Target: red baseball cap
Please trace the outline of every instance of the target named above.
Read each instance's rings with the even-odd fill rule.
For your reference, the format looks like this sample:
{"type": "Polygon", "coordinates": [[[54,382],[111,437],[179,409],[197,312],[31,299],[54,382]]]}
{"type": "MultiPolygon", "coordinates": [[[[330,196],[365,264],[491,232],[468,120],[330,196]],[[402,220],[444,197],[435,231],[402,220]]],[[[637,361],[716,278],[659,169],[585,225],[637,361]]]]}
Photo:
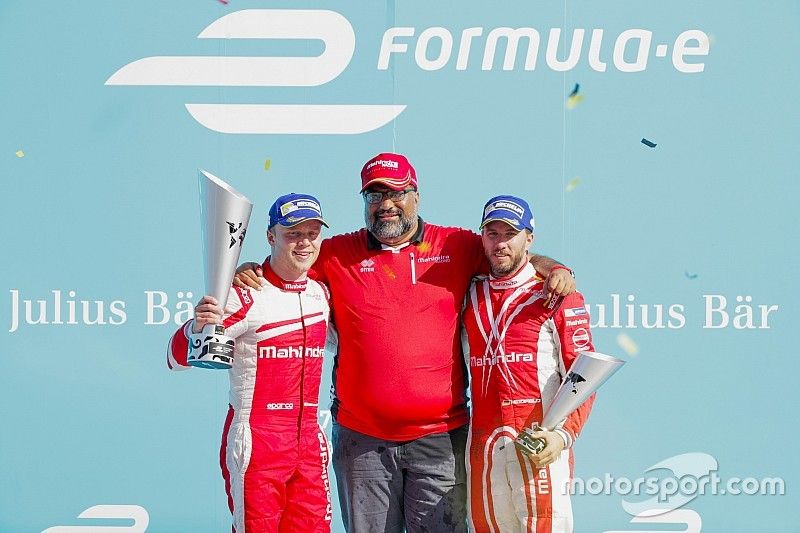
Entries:
{"type": "Polygon", "coordinates": [[[361,171],[362,186],[361,191],[363,191],[370,186],[378,184],[383,185],[393,190],[403,190],[409,187],[417,188],[417,180],[415,171],[413,167],[405,156],[393,153],[381,153],[369,160],[363,167],[361,171]]]}

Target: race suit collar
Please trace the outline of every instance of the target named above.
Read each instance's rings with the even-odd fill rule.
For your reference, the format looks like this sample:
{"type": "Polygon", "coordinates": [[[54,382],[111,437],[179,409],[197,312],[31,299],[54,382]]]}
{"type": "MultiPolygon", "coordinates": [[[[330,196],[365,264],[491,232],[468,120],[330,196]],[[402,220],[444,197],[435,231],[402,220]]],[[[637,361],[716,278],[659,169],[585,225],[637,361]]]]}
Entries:
{"type": "Polygon", "coordinates": [[[529,281],[538,274],[535,269],[529,262],[525,262],[525,264],[515,273],[510,276],[500,278],[496,278],[490,275],[489,280],[491,289],[503,290],[516,288],[529,281]]]}
{"type": "Polygon", "coordinates": [[[284,280],[277,275],[271,267],[270,262],[270,256],[268,256],[262,266],[263,273],[266,280],[277,288],[287,292],[301,292],[305,291],[307,283],[307,279],[296,281],[288,281],[284,280]]]}
{"type": "MultiPolygon", "coordinates": [[[[395,248],[403,247],[409,244],[417,244],[423,241],[424,233],[424,222],[422,218],[418,216],[418,225],[416,231],[408,242],[394,247],[395,248]]],[[[383,244],[367,230],[367,248],[371,250],[380,250],[388,248],[389,249],[394,248],[383,244]]]]}

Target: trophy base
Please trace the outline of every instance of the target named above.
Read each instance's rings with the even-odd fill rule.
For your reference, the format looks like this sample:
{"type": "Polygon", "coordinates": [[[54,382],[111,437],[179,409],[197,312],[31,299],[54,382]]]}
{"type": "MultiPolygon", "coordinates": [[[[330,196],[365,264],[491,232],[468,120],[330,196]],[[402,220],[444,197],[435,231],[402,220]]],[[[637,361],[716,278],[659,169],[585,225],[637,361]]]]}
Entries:
{"type": "Polygon", "coordinates": [[[226,370],[232,368],[232,362],[213,361],[195,360],[190,360],[192,361],[187,361],[188,365],[194,367],[208,369],[219,369],[226,370]]]}
{"type": "Polygon", "coordinates": [[[234,348],[234,340],[224,334],[224,329],[221,325],[210,324],[203,327],[202,333],[191,335],[189,341],[189,350],[187,358],[187,364],[194,367],[209,369],[228,369],[232,368],[234,348]]]}
{"type": "Polygon", "coordinates": [[[530,434],[528,428],[520,432],[514,443],[517,449],[528,456],[532,455],[536,455],[542,451],[545,448],[546,444],[544,440],[540,438],[534,437],[530,434]]]}

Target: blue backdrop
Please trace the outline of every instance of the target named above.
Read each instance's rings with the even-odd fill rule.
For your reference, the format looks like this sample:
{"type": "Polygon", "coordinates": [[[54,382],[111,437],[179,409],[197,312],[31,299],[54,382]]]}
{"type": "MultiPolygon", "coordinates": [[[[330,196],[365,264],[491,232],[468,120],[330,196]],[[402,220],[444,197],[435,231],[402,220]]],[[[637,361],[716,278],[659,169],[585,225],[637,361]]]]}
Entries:
{"type": "MultiPolygon", "coordinates": [[[[2,293],[3,348],[0,531],[69,531],[64,526],[126,526],[132,531],[226,531],[230,521],[216,458],[227,396],[227,375],[214,371],[167,372],[163,358],[167,339],[202,292],[197,185],[198,166],[226,179],[256,203],[242,258],[263,259],[267,207],[277,195],[298,189],[319,195],[334,233],[362,226],[358,171],[365,160],[383,150],[407,153],[420,175],[421,215],[434,222],[477,229],[483,201],[500,192],[527,197],[538,221],[535,249],[571,265],[591,308],[596,348],[631,361],[607,385],[576,448],[576,475],[587,484],[574,498],[577,531],[647,530],[629,521],[644,509],[659,507],[683,531],[799,531],[800,512],[792,499],[800,474],[794,425],[798,358],[790,318],[798,313],[798,253],[788,230],[795,222],[797,186],[799,4],[793,0],[763,2],[590,2],[364,2],[220,0],[37,2],[5,0],[0,5],[1,125],[0,176],[4,187],[2,293]],[[663,491],[634,494],[623,481],[655,476],[663,491]],[[718,490],[691,488],[711,472],[722,480],[718,490]],[[247,56],[240,68],[225,60],[247,56]],[[668,480],[683,483],[675,495],[668,480]]],[[[320,399],[329,404],[330,360],[320,399]]]]}

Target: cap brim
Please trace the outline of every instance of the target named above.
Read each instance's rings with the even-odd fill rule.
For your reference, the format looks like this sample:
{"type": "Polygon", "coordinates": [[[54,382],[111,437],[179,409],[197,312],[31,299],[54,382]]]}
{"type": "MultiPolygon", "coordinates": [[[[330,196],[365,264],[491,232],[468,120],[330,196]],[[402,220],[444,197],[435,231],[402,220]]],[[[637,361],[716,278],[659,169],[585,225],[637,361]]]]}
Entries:
{"type": "Polygon", "coordinates": [[[382,185],[392,190],[400,191],[405,189],[412,184],[410,177],[408,177],[401,181],[394,178],[383,177],[379,177],[371,180],[366,184],[362,186],[361,191],[362,192],[368,188],[375,185],[382,185]]]}
{"type": "Polygon", "coordinates": [[[508,225],[517,231],[521,231],[527,229],[521,222],[517,222],[518,226],[507,218],[499,216],[491,216],[482,221],[480,227],[481,229],[486,225],[491,222],[498,221],[502,222],[508,225]]]}
{"type": "Polygon", "coordinates": [[[308,218],[304,218],[298,221],[290,223],[278,222],[278,224],[284,227],[293,227],[307,221],[316,220],[326,227],[330,227],[329,226],[324,219],[317,217],[310,217],[308,218]]]}
{"type": "Polygon", "coordinates": [[[292,227],[310,220],[316,220],[322,223],[324,226],[329,227],[322,216],[318,211],[306,208],[293,211],[281,219],[279,219],[277,223],[284,227],[292,227]],[[291,221],[286,219],[294,219],[291,221]]]}

